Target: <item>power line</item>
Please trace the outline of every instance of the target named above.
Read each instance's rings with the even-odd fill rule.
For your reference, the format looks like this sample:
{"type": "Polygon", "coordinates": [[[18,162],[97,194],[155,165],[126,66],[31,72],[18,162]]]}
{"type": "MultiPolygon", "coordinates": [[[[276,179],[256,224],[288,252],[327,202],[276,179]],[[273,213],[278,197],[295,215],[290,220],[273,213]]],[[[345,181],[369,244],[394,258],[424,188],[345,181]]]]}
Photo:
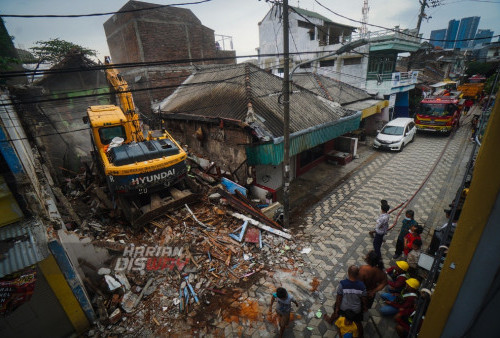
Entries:
{"type": "MultiPolygon", "coordinates": [[[[64,68],[43,70],[11,71],[1,73],[0,78],[6,78],[23,76],[36,75],[56,74],[86,71],[91,71],[111,69],[118,69],[142,67],[149,67],[182,64],[187,64],[187,66],[195,66],[189,64],[210,61],[217,61],[244,58],[279,56],[284,53],[271,53],[269,54],[257,54],[238,56],[218,57],[190,59],[182,59],[168,60],[152,61],[125,63],[118,63],[107,65],[102,64],[85,68],[79,67],[64,68]]],[[[289,53],[294,55],[303,54],[316,54],[323,53],[320,51],[305,51],[303,52],[289,53]]]]}
{"type": "MultiPolygon", "coordinates": [[[[500,34],[491,37],[479,38],[458,39],[456,40],[438,40],[427,38],[420,37],[419,40],[431,41],[454,42],[469,41],[482,40],[491,38],[500,37],[500,34]]],[[[353,22],[359,23],[363,23],[361,21],[347,17],[334,11],[320,3],[318,0],[315,0],[316,3],[328,11],[335,15],[353,22]]],[[[393,28],[390,28],[378,25],[372,24],[367,23],[368,26],[376,27],[382,29],[387,30],[414,38],[416,36],[393,28]]]]}
{"type": "MultiPolygon", "coordinates": [[[[63,91],[59,91],[52,93],[55,95],[72,95],[79,92],[84,91],[89,92],[87,91],[109,90],[111,87],[107,81],[105,86],[91,88],[87,88],[79,90],[63,91]]],[[[149,79],[144,82],[153,83],[168,80],[172,80],[186,78],[190,75],[188,73],[187,75],[183,75],[167,77],[157,78],[159,79],[149,79]]],[[[214,70],[205,69],[203,72],[206,73],[216,73],[220,72],[220,68],[214,68],[214,70]]],[[[49,97],[52,95],[31,95],[32,98],[45,97],[49,97]]],[[[240,67],[236,64],[233,66],[226,65],[224,69],[230,69],[240,67]]],[[[113,90],[106,93],[100,93],[103,95],[114,94],[113,90]]],[[[194,66],[191,68],[195,68],[194,66]]]]}
{"type": "Polygon", "coordinates": [[[77,14],[55,15],[42,15],[20,14],[0,14],[0,17],[23,18],[71,18],[88,17],[105,16],[109,15],[136,12],[151,10],[159,9],[169,7],[181,6],[202,4],[203,3],[213,1],[211,0],[200,0],[200,1],[185,3],[181,3],[165,5],[161,5],[145,8],[134,9],[119,11],[99,13],[83,14],[77,14]]]}
{"type": "MultiPolygon", "coordinates": [[[[234,79],[247,76],[243,74],[220,80],[212,81],[208,81],[196,83],[189,84],[173,85],[169,85],[152,87],[131,89],[127,90],[121,91],[121,93],[129,93],[160,89],[167,89],[188,86],[193,86],[209,84],[214,84],[226,82],[230,80],[234,79]]],[[[67,97],[43,99],[28,101],[19,102],[22,104],[33,104],[45,102],[50,102],[77,99],[93,97],[106,96],[110,95],[110,93],[97,93],[95,94],[88,94],[75,96],[71,97],[67,97]]],[[[7,104],[3,103],[5,104],[0,104],[0,106],[9,106],[13,104],[7,104]]],[[[254,71],[256,72],[260,71],[260,67],[259,70],[254,71]]]]}

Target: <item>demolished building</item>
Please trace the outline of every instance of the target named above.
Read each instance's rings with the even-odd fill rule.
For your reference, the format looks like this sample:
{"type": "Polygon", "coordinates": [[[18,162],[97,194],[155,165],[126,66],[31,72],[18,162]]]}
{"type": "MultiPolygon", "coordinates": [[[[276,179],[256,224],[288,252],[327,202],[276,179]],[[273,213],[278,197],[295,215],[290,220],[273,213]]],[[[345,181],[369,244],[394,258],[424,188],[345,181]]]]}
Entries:
{"type": "MultiPolygon", "coordinates": [[[[161,111],[161,118],[166,121],[167,128],[175,138],[188,145],[188,150],[195,155],[212,161],[223,170],[236,176],[239,184],[252,186],[253,194],[264,200],[267,193],[272,193],[274,200],[278,199],[282,183],[283,137],[283,107],[281,101],[282,79],[250,64],[240,64],[233,66],[217,67],[198,71],[191,76],[171,95],[153,109],[161,111]]],[[[302,87],[293,86],[290,103],[291,158],[291,172],[292,178],[305,172],[324,158],[334,147],[336,138],[359,127],[361,113],[343,108],[338,104],[323,98],[302,87]]]]}

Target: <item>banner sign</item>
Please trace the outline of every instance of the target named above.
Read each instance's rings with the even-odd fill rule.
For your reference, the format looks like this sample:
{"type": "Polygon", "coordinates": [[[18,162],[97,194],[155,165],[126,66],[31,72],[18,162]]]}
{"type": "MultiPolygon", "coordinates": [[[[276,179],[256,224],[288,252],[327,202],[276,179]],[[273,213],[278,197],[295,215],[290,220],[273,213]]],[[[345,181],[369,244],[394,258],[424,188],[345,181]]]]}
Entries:
{"type": "Polygon", "coordinates": [[[34,265],[4,277],[0,279],[0,315],[5,316],[13,312],[17,307],[30,300],[35,288],[36,274],[36,269],[34,265]]]}

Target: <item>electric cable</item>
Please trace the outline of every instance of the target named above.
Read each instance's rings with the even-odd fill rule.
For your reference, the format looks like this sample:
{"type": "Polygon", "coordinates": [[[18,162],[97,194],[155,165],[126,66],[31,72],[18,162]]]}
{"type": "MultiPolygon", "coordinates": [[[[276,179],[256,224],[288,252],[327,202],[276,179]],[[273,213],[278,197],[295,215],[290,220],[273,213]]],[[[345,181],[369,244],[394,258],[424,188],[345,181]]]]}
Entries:
{"type": "MultiPolygon", "coordinates": [[[[75,67],[41,70],[8,71],[0,73],[0,78],[6,78],[33,75],[38,75],[55,74],[88,71],[112,69],[118,69],[142,67],[150,67],[167,65],[186,64],[186,66],[179,66],[182,67],[188,67],[191,63],[195,63],[209,61],[216,61],[237,59],[244,58],[264,57],[271,56],[279,56],[283,53],[272,53],[268,54],[257,54],[238,56],[218,57],[191,59],[162,60],[158,61],[135,62],[129,63],[115,63],[108,65],[104,65],[102,64],[90,67],[75,67]]],[[[292,54],[318,54],[322,51],[302,51],[304,52],[289,53],[292,54]]]]}
{"type": "Polygon", "coordinates": [[[136,12],[159,9],[167,7],[171,7],[192,5],[196,5],[212,1],[213,0],[202,0],[193,2],[185,3],[180,3],[164,5],[160,5],[147,8],[132,9],[128,10],[109,12],[100,13],[80,14],[53,15],[45,15],[17,14],[0,14],[0,17],[21,18],[71,18],[90,17],[105,16],[109,15],[136,12]]]}
{"type": "MultiPolygon", "coordinates": [[[[432,40],[429,38],[417,37],[417,36],[392,28],[388,28],[383,26],[372,24],[366,23],[366,25],[379,28],[397,33],[408,36],[414,38],[418,38],[421,40],[430,41],[432,40]]],[[[350,21],[358,23],[362,23],[361,21],[347,17],[334,11],[320,3],[318,0],[315,0],[316,3],[328,11],[335,15],[350,21]]],[[[468,39],[445,40],[438,40],[434,39],[431,41],[447,42],[454,42],[471,41],[489,39],[489,38],[466,38],[468,39]]],[[[500,37],[500,34],[492,37],[490,38],[498,37],[500,37]]]]}

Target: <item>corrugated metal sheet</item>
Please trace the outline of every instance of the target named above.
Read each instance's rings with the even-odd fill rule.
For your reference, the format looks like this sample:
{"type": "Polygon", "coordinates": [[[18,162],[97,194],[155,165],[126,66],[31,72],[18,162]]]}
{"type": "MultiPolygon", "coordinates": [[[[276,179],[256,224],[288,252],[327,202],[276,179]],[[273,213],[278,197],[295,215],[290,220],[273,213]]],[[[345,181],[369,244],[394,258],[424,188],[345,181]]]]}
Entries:
{"type": "Polygon", "coordinates": [[[293,75],[293,83],[305,88],[326,99],[332,100],[343,106],[352,102],[369,99],[373,98],[366,91],[345,83],[322,75],[310,73],[297,73],[293,75]]]}
{"type": "Polygon", "coordinates": [[[362,119],[363,119],[377,113],[380,113],[383,108],[388,106],[389,102],[386,100],[377,100],[374,99],[370,100],[366,100],[350,104],[345,106],[345,107],[349,109],[362,111],[362,119]]]}
{"type": "MultiPolygon", "coordinates": [[[[354,115],[320,126],[305,131],[292,134],[290,138],[290,156],[292,156],[342,135],[348,132],[359,128],[361,117],[361,113],[359,112],[354,115]]],[[[274,142],[246,148],[247,158],[247,164],[252,165],[263,165],[267,164],[272,165],[277,165],[283,161],[283,138],[281,137],[274,142]]]]}
{"type": "Polygon", "coordinates": [[[0,228],[0,278],[37,263],[48,256],[47,241],[43,226],[39,221],[35,219],[11,224],[0,228]]]}
{"type": "MultiPolygon", "coordinates": [[[[168,119],[168,115],[177,113],[229,119],[245,122],[248,112],[248,104],[250,103],[256,115],[257,123],[263,126],[274,139],[283,135],[283,107],[279,100],[282,89],[282,79],[268,73],[253,65],[247,63],[237,65],[225,66],[202,70],[192,75],[169,97],[159,105],[164,118],[168,119]]],[[[290,129],[292,133],[341,119],[354,113],[299,87],[293,86],[293,93],[290,97],[290,129]]]]}

